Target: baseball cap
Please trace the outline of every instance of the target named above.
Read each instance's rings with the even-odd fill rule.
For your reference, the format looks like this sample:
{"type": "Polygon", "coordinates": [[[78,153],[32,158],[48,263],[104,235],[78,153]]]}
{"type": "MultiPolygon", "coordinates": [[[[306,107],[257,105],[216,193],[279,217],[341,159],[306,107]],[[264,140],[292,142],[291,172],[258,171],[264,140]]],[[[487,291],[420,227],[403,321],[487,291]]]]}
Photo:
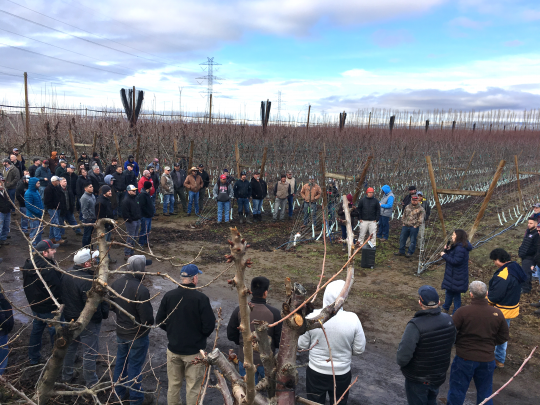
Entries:
{"type": "Polygon", "coordinates": [[[174,167],[178,167],[181,165],[177,162],[175,162],[174,165],[174,167]]]}
{"type": "Polygon", "coordinates": [[[227,178],[228,177],[224,174],[223,173],[220,177],[220,179],[226,180],[227,178]]]}
{"type": "Polygon", "coordinates": [[[244,169],[241,173],[241,175],[246,175],[247,174],[245,170],[244,169]]]}
{"type": "Polygon", "coordinates": [[[533,208],[540,208],[540,203],[537,203],[533,205],[533,208]]]}
{"type": "Polygon", "coordinates": [[[61,152],[60,155],[65,155],[66,153],[65,152],[61,152]]]}
{"type": "Polygon", "coordinates": [[[413,195],[411,199],[412,200],[417,201],[419,198],[415,195],[413,195]]]}
{"type": "Polygon", "coordinates": [[[198,164],[200,165],[197,167],[202,168],[205,166],[203,164],[198,164]]]}
{"type": "Polygon", "coordinates": [[[87,262],[91,260],[93,256],[91,251],[87,248],[83,248],[76,253],[73,259],[74,263],[77,264],[82,264],[87,262]]]}
{"type": "Polygon", "coordinates": [[[59,247],[59,244],[53,244],[51,240],[47,239],[44,239],[38,243],[35,248],[36,251],[42,252],[49,249],[55,249],[59,247]]]}
{"type": "Polygon", "coordinates": [[[75,168],[73,165],[69,165],[68,168],[72,169],[76,169],[75,168]]]}
{"type": "Polygon", "coordinates": [[[17,148],[13,148],[13,151],[19,151],[19,149],[17,148]]]}
{"type": "Polygon", "coordinates": [[[256,175],[260,175],[260,172],[258,171],[256,171],[252,174],[256,175]]]}
{"type": "Polygon", "coordinates": [[[433,306],[438,305],[439,301],[439,296],[435,288],[431,286],[428,285],[424,285],[419,288],[418,293],[418,294],[423,305],[428,306],[433,306]]]}
{"type": "Polygon", "coordinates": [[[182,273],[180,273],[182,277],[192,277],[199,274],[203,274],[196,265],[192,264],[188,264],[188,265],[182,267],[181,272],[182,273]]]}
{"type": "Polygon", "coordinates": [[[417,191],[416,195],[417,194],[419,196],[423,196],[423,193],[421,191],[417,191]]]}
{"type": "Polygon", "coordinates": [[[52,176],[51,178],[51,182],[59,181],[61,179],[57,176],[52,176]]]}
{"type": "Polygon", "coordinates": [[[414,186],[409,186],[408,190],[411,191],[416,190],[416,186],[412,185],[414,186]]]}
{"type": "Polygon", "coordinates": [[[368,192],[374,192],[374,188],[370,187],[368,187],[366,191],[366,192],[370,193],[368,192]]]}
{"type": "Polygon", "coordinates": [[[49,165],[49,161],[48,160],[44,160],[43,159],[42,164],[49,165]]]}
{"type": "Polygon", "coordinates": [[[309,179],[314,179],[314,176],[313,175],[309,175],[309,179]]]}
{"type": "Polygon", "coordinates": [[[66,160],[62,159],[61,160],[60,158],[59,163],[67,163],[66,160]]]}
{"type": "Polygon", "coordinates": [[[154,162],[159,162],[159,159],[158,158],[154,158],[154,162]]]}
{"type": "Polygon", "coordinates": [[[229,172],[227,168],[223,169],[224,174],[225,172],[228,173],[229,172]]]}
{"type": "Polygon", "coordinates": [[[127,186],[127,191],[133,191],[138,189],[134,186],[130,184],[130,185],[127,186]]]}
{"type": "Polygon", "coordinates": [[[165,165],[164,170],[170,171],[172,169],[168,166],[166,166],[165,165]]]}
{"type": "Polygon", "coordinates": [[[197,171],[198,170],[197,167],[193,166],[190,170],[191,171],[197,171]]]}

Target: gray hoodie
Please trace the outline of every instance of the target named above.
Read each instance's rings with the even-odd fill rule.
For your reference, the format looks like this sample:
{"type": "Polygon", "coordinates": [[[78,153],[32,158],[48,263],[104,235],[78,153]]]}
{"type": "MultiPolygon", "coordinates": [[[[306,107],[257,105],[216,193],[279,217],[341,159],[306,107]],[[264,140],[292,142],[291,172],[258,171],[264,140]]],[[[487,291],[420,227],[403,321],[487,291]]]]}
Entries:
{"type": "MultiPolygon", "coordinates": [[[[361,323],[358,317],[355,313],[345,311],[341,308],[336,315],[323,325],[328,336],[328,340],[331,344],[332,356],[336,375],[343,375],[350,371],[351,360],[353,354],[359,355],[364,352],[366,343],[365,337],[361,323]]],[[[327,375],[332,375],[332,367],[331,362],[327,361],[330,357],[327,342],[321,327],[307,332],[299,338],[298,345],[298,349],[309,349],[318,339],[318,343],[309,351],[309,367],[316,372],[327,375]]],[[[323,302],[324,308],[334,302],[345,284],[344,280],[337,280],[329,284],[325,290],[323,302]]],[[[310,318],[317,316],[322,310],[316,310],[307,317],[310,318]]]]}

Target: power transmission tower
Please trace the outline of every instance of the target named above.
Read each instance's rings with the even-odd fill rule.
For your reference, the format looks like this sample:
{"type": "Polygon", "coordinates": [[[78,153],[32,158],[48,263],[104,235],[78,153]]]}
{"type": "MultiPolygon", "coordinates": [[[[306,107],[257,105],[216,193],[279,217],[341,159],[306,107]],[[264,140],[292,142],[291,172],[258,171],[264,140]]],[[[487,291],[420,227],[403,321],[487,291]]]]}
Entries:
{"type": "MultiPolygon", "coordinates": [[[[206,94],[208,102],[210,101],[210,95],[215,94],[213,90],[213,84],[220,84],[217,80],[225,80],[214,75],[214,66],[220,66],[221,64],[214,62],[214,58],[207,57],[207,61],[200,64],[202,69],[207,72],[207,75],[200,77],[196,78],[196,80],[207,80],[207,91],[201,91],[202,94],[206,94]]],[[[199,84],[203,84],[200,81],[199,84]]]]}

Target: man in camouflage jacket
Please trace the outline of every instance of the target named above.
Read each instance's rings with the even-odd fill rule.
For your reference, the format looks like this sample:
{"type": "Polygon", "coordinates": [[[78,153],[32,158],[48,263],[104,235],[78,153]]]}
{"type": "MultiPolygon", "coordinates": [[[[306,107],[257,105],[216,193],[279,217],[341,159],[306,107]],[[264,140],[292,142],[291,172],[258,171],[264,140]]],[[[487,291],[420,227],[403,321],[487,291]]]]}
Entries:
{"type": "Polygon", "coordinates": [[[419,198],[415,195],[411,198],[411,203],[405,207],[402,219],[402,229],[400,237],[400,244],[399,251],[394,254],[400,257],[404,255],[410,259],[415,251],[417,238],[420,226],[422,225],[425,216],[425,212],[419,202],[419,198]],[[410,244],[407,253],[405,254],[406,241],[410,236],[410,244]]]}

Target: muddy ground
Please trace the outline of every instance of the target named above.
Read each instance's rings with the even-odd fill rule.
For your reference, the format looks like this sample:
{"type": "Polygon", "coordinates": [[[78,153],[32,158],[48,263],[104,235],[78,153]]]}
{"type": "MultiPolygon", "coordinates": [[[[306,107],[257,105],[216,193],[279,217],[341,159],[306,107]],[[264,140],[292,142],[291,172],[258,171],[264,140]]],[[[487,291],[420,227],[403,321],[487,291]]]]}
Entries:
{"type": "MultiPolygon", "coordinates": [[[[404,379],[395,361],[395,353],[405,326],[418,308],[417,289],[424,284],[431,284],[439,289],[443,278],[444,266],[436,266],[419,277],[415,275],[418,263],[416,259],[395,258],[392,253],[397,250],[400,224],[393,220],[389,242],[378,245],[377,266],[373,269],[361,269],[357,260],[355,283],[344,309],[358,314],[364,329],[367,341],[365,354],[353,358],[352,376],[359,376],[358,383],[351,388],[350,404],[406,404],[404,392],[404,379]]],[[[315,289],[323,258],[324,248],[321,242],[304,244],[288,251],[273,249],[288,240],[291,222],[273,224],[265,218],[265,222],[251,225],[237,225],[252,247],[248,252],[254,263],[247,273],[248,279],[263,274],[271,280],[269,303],[279,308],[285,296],[283,281],[286,276],[301,283],[311,292],[315,289]]],[[[204,273],[200,279],[204,285],[227,267],[223,255],[228,253],[228,228],[211,223],[197,228],[193,227],[196,218],[183,216],[166,218],[161,216],[153,224],[151,239],[156,254],[177,256],[182,263],[192,260],[203,246],[202,252],[196,263],[204,273]]],[[[497,389],[513,375],[532,348],[540,342],[540,318],[533,316],[533,309],[526,304],[540,299],[538,282],[534,282],[534,293],[523,296],[521,314],[511,325],[506,367],[495,372],[493,388],[497,389]]],[[[27,303],[22,288],[22,275],[13,268],[23,265],[29,251],[13,227],[11,245],[0,248],[0,257],[4,257],[2,283],[10,298],[23,308],[27,303]]],[[[538,404],[540,396],[540,358],[537,354],[514,381],[494,400],[495,404],[538,404]]],[[[150,361],[146,369],[144,388],[148,390],[158,390],[158,404],[165,404],[167,384],[166,369],[166,334],[158,328],[151,333],[150,361]]],[[[13,349],[10,355],[8,375],[17,375],[16,386],[30,392],[39,369],[27,369],[22,375],[18,372],[27,366],[26,344],[31,327],[27,317],[19,313],[16,317],[16,330],[20,330],[21,338],[11,344],[13,349]]],[[[236,306],[236,291],[227,286],[226,280],[233,274],[232,269],[202,291],[210,297],[213,309],[222,308],[224,320],[219,334],[218,345],[224,352],[237,347],[226,339],[226,327],[230,315],[236,306]]],[[[487,257],[491,249],[501,246],[516,254],[522,235],[522,230],[509,232],[472,252],[470,267],[471,277],[487,282],[495,269],[487,257]]],[[[101,372],[106,372],[106,360],[112,360],[116,352],[114,313],[102,324],[100,344],[101,361],[99,367],[101,372]]],[[[331,275],[341,267],[347,259],[339,244],[328,244],[326,274],[331,275]]],[[[173,284],[160,278],[145,281],[152,294],[163,293],[174,288],[173,284]]],[[[63,259],[80,246],[81,240],[70,231],[68,242],[58,250],[58,258],[63,259]]],[[[155,261],[149,270],[167,272],[178,280],[180,268],[155,261]]],[[[215,389],[209,389],[205,404],[220,404],[224,401],[215,389]]],[[[298,394],[305,395],[305,368],[301,367],[298,394]]],[[[440,388],[439,401],[444,404],[449,385],[445,384],[440,388]]],[[[112,249],[112,256],[123,264],[123,249],[112,249]]],[[[474,404],[476,393],[472,382],[466,404],[474,404]]],[[[43,355],[50,355],[50,344],[44,339],[43,355]]],[[[298,364],[307,364],[308,354],[299,355],[298,364]]],[[[152,304],[156,313],[161,299],[159,295],[152,304]]],[[[71,265],[69,258],[61,263],[65,269],[71,265]]],[[[76,397],[66,398],[64,403],[75,403],[76,397]]],[[[213,345],[213,334],[208,340],[208,350],[213,345]]],[[[6,396],[1,403],[10,402],[6,396]]]]}

